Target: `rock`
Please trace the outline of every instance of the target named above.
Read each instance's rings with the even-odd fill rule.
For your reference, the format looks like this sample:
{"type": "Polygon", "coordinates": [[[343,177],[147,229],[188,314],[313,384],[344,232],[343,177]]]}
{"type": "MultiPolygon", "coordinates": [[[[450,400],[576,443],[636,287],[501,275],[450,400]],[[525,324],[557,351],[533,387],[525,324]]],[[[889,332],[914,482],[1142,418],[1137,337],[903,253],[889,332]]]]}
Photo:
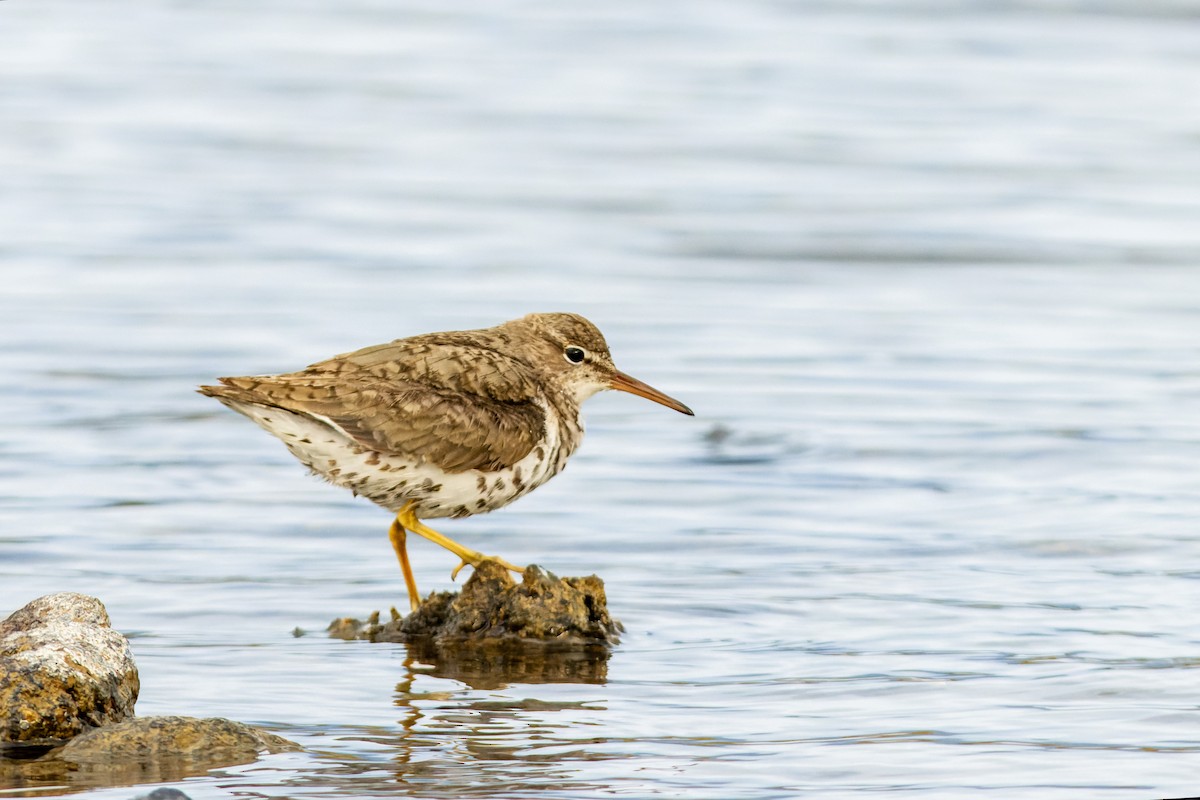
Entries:
{"type": "Polygon", "coordinates": [[[135,797],[134,800],[191,800],[190,796],[176,789],[169,787],[160,787],[146,794],[135,797]]]}
{"type": "Polygon", "coordinates": [[[390,621],[380,624],[377,611],[365,623],[353,618],[336,619],[328,628],[331,637],[379,642],[402,642],[408,645],[411,657],[431,666],[432,675],[460,680],[478,688],[497,688],[511,682],[555,682],[602,683],[606,678],[607,662],[622,626],[608,614],[603,582],[597,577],[559,578],[532,565],[526,569],[521,584],[515,584],[508,571],[493,562],[482,562],[458,594],[447,592],[430,594],[415,611],[403,619],[393,608],[390,621]]]}
{"type": "Polygon", "coordinates": [[[50,784],[71,784],[90,787],[177,781],[207,774],[210,770],[254,762],[263,751],[273,753],[301,749],[295,743],[264,731],[222,718],[201,719],[173,716],[131,719],[89,731],[33,760],[12,760],[0,758],[0,785],[33,787],[50,784]]]}
{"type": "Polygon", "coordinates": [[[99,600],[82,594],[66,592],[39,597],[0,622],[0,749],[60,743],[92,728],[131,718],[139,690],[139,677],[127,639],[111,627],[107,611],[99,600]]]}
{"type": "MultiPolygon", "coordinates": [[[[127,640],[111,628],[107,612],[99,600],[81,594],[59,593],[36,599],[0,623],[0,789],[70,785],[90,787],[180,780],[222,767],[253,762],[260,753],[300,749],[295,743],[249,726],[219,718],[155,717],[132,719],[139,688],[138,675],[127,640]]],[[[183,796],[165,788],[161,797],[183,796]]],[[[147,797],[159,799],[158,790],[147,797]]]]}
{"type": "Polygon", "coordinates": [[[379,642],[408,642],[431,639],[441,643],[461,643],[491,641],[550,642],[573,645],[609,645],[617,643],[621,625],[608,614],[603,581],[596,576],[559,578],[534,565],[526,568],[521,584],[515,583],[506,569],[491,561],[485,561],[476,568],[460,594],[445,592],[432,594],[409,616],[402,618],[393,610],[391,621],[379,625],[377,614],[365,625],[352,619],[335,620],[329,627],[331,634],[340,638],[356,638],[379,642]]]}
{"type": "Polygon", "coordinates": [[[219,766],[253,761],[259,753],[298,750],[299,746],[288,740],[244,724],[221,718],[200,719],[180,716],[140,717],[92,730],[73,739],[49,756],[78,764],[103,763],[150,758],[196,761],[210,761],[219,766]]]}

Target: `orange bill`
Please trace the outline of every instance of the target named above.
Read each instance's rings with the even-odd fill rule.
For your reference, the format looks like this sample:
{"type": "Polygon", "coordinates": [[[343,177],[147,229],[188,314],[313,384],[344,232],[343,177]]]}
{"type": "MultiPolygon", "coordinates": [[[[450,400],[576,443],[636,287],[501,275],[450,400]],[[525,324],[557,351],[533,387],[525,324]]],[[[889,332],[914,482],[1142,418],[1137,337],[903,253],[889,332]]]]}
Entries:
{"type": "Polygon", "coordinates": [[[681,402],[634,378],[620,371],[615,371],[610,384],[612,389],[623,391],[648,399],[685,414],[694,416],[694,412],[681,402]]]}

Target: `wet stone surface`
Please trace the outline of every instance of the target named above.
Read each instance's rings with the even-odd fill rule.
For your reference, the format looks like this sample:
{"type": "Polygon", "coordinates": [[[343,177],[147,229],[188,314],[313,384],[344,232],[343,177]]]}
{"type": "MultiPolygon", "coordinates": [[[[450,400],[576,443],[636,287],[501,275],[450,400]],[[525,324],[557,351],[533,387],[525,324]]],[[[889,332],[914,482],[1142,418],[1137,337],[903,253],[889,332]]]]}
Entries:
{"type": "Polygon", "coordinates": [[[45,595],[25,605],[0,623],[0,752],[62,742],[90,729],[131,718],[140,687],[138,674],[127,639],[112,628],[105,606],[95,598],[72,592],[45,595]]]}
{"type": "Polygon", "coordinates": [[[132,719],[88,732],[77,737],[50,755],[77,764],[99,764],[150,757],[209,765],[205,768],[253,761],[259,753],[299,750],[298,745],[286,739],[250,726],[223,718],[195,718],[180,716],[157,716],[132,719]]]}
{"type": "Polygon", "coordinates": [[[70,780],[92,785],[136,784],[178,780],[207,774],[210,770],[254,762],[260,754],[299,750],[299,746],[288,740],[244,724],[221,718],[202,719],[176,716],[162,716],[130,719],[83,733],[66,744],[42,754],[37,758],[0,758],[0,783],[15,788],[33,788],[49,783],[70,780]]]}
{"type": "Polygon", "coordinates": [[[554,644],[573,648],[615,645],[622,627],[608,612],[603,580],[595,576],[558,578],[533,564],[526,568],[521,583],[516,583],[507,570],[495,563],[485,561],[476,568],[460,593],[433,593],[410,615],[402,618],[393,608],[391,620],[380,624],[377,612],[365,622],[347,618],[336,620],[329,626],[330,635],[337,638],[389,642],[420,643],[462,647],[484,644],[554,644]]]}
{"type": "Polygon", "coordinates": [[[333,638],[405,643],[412,658],[424,665],[423,671],[436,677],[455,679],[477,689],[495,689],[511,683],[605,683],[609,657],[623,627],[608,612],[603,580],[595,576],[559,578],[535,565],[527,567],[519,584],[506,569],[493,562],[484,562],[474,571],[460,593],[431,593],[414,612],[403,618],[393,607],[390,620],[381,623],[378,611],[365,621],[349,618],[334,620],[327,629],[333,638]]]}

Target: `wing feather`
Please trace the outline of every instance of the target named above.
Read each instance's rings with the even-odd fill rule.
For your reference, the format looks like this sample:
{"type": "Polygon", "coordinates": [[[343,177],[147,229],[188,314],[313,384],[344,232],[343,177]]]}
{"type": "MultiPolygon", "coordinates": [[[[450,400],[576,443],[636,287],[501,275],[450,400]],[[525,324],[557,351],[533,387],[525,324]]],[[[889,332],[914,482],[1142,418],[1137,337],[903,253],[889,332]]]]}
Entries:
{"type": "Polygon", "coordinates": [[[222,378],[220,387],[205,387],[207,393],[240,401],[278,407],[329,422],[362,445],[385,454],[423,460],[451,473],[473,469],[492,470],[510,466],[525,457],[545,437],[546,412],[529,365],[483,346],[465,347],[459,342],[443,343],[431,335],[368,348],[316,364],[301,372],[262,377],[222,378]]]}

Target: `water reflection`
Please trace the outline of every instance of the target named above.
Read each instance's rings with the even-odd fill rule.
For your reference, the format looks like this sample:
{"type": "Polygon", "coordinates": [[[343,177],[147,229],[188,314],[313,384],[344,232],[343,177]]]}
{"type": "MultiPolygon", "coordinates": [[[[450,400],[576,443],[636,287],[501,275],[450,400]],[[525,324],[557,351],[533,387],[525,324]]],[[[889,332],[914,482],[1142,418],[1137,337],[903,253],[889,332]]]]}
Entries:
{"type": "Polygon", "coordinates": [[[555,701],[520,697],[517,689],[501,699],[481,699],[476,690],[497,691],[514,685],[549,682],[599,684],[605,681],[609,651],[603,647],[559,647],[543,644],[504,643],[483,647],[443,647],[428,642],[406,645],[405,676],[396,686],[395,704],[404,711],[398,733],[372,741],[394,747],[395,783],[416,793],[427,791],[432,784],[451,797],[504,788],[516,792],[547,788],[596,789],[577,779],[569,762],[596,757],[578,746],[593,736],[604,707],[581,700],[555,701]],[[424,677],[451,679],[470,687],[447,693],[432,693],[415,690],[415,684],[424,677]]]}
{"type": "Polygon", "coordinates": [[[239,760],[214,761],[211,757],[185,758],[158,757],[121,763],[78,765],[56,760],[0,759],[0,785],[12,796],[42,796],[122,786],[174,782],[201,776],[254,775],[256,786],[281,785],[297,793],[339,796],[421,796],[492,796],[498,792],[522,793],[552,789],[586,792],[602,791],[603,785],[580,777],[576,762],[606,761],[627,756],[596,751],[592,746],[603,741],[604,702],[579,699],[544,699],[522,695],[522,687],[542,683],[604,684],[610,652],[604,647],[528,646],[444,647],[425,643],[404,645],[403,676],[395,685],[391,702],[400,713],[393,726],[338,726],[310,731],[304,754],[267,755],[252,766],[225,770],[239,760]],[[448,689],[428,689],[431,680],[456,684],[448,689]],[[297,774],[297,759],[304,761],[304,769],[297,774]]]}
{"type": "Polygon", "coordinates": [[[82,792],[91,789],[182,781],[189,778],[209,776],[221,768],[243,764],[256,759],[250,755],[193,751],[179,754],[155,753],[136,758],[120,758],[79,763],[58,758],[52,753],[36,760],[17,758],[18,753],[8,752],[12,758],[0,757],[0,788],[6,796],[28,797],[82,792]]]}
{"type": "Polygon", "coordinates": [[[608,653],[534,653],[506,647],[503,654],[491,648],[473,658],[461,650],[448,659],[434,647],[405,645],[409,653],[403,661],[404,677],[396,685],[393,703],[402,712],[394,728],[339,728],[328,732],[338,746],[314,750],[317,762],[304,774],[285,781],[291,791],[339,796],[428,796],[467,797],[554,791],[600,792],[606,786],[580,776],[579,763],[620,758],[590,749],[603,725],[604,705],[584,700],[545,700],[520,696],[517,682],[553,681],[602,682],[608,653]],[[445,691],[428,691],[417,688],[431,677],[450,679],[467,685],[445,691]],[[479,690],[494,692],[511,684],[513,689],[504,697],[480,697],[479,690]],[[348,761],[345,746],[360,754],[348,761]]]}
{"type": "Polygon", "coordinates": [[[464,644],[442,643],[427,640],[406,644],[409,654],[404,665],[414,673],[455,680],[473,688],[486,690],[501,689],[513,684],[569,683],[590,684],[605,684],[611,650],[607,646],[562,644],[551,642],[514,642],[508,641],[464,644]]]}

